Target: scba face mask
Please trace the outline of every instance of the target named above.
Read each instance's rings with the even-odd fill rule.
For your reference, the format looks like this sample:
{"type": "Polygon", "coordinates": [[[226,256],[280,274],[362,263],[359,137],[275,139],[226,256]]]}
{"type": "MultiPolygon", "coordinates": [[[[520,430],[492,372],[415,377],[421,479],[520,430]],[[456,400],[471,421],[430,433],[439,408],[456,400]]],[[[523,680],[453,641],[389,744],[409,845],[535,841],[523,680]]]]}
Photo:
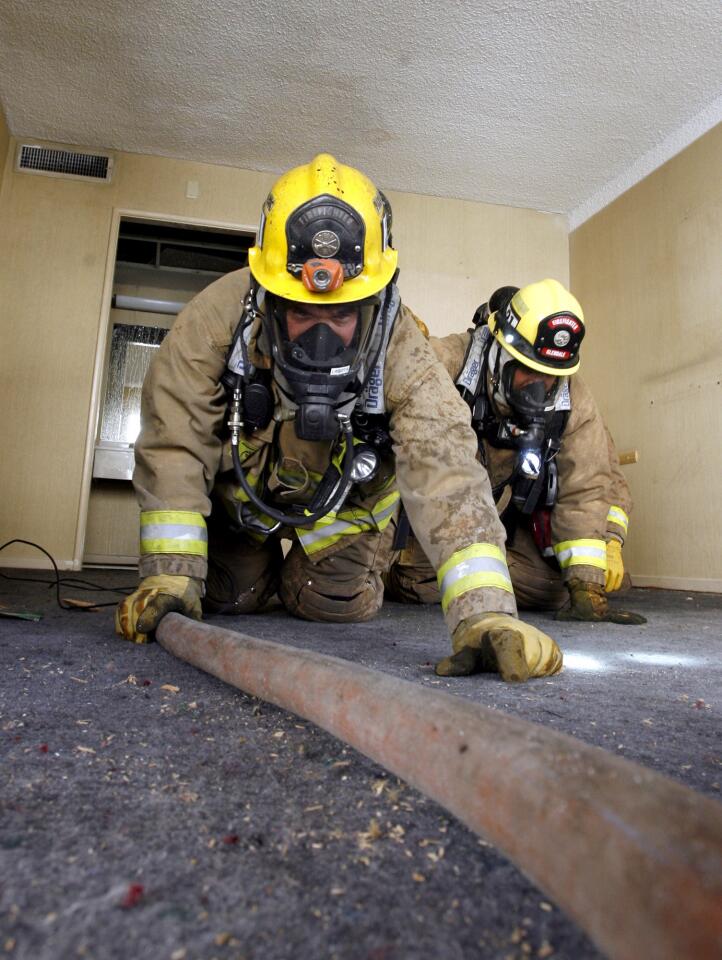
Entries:
{"type": "Polygon", "coordinates": [[[505,365],[502,375],[501,389],[511,409],[522,424],[544,419],[554,410],[561,380],[560,377],[542,374],[532,370],[515,360],[512,360],[505,365]]]}
{"type": "Polygon", "coordinates": [[[343,322],[344,333],[351,331],[351,338],[347,344],[345,336],[340,335],[336,328],[338,324],[333,321],[327,321],[319,317],[312,319],[307,326],[302,320],[300,324],[306,328],[296,335],[289,327],[286,319],[286,339],[284,343],[284,350],[287,362],[302,368],[324,370],[330,372],[344,366],[350,368],[357,352],[358,334],[358,310],[354,308],[351,312],[347,311],[343,322]]]}
{"type": "Polygon", "coordinates": [[[380,298],[374,297],[359,303],[310,308],[306,306],[267,295],[268,325],[274,360],[274,377],[287,403],[295,408],[295,430],[298,437],[305,440],[333,440],[339,433],[339,414],[349,414],[358,397],[369,366],[368,352],[380,298]]]}

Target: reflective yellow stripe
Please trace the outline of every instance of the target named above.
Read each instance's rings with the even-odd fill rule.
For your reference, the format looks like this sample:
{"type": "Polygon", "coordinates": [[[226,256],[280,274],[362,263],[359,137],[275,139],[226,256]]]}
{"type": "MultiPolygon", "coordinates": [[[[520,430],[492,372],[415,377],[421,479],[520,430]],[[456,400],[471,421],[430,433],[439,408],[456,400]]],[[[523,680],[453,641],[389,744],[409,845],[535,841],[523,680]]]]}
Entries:
{"type": "Polygon", "coordinates": [[[180,554],[188,554],[203,557],[207,557],[208,549],[207,541],[193,540],[169,539],[142,539],[140,552],[144,555],[151,554],[167,553],[180,554]]]}
{"type": "Polygon", "coordinates": [[[566,569],[574,565],[587,565],[606,570],[606,544],[604,540],[592,539],[579,539],[560,542],[553,545],[554,552],[561,568],[566,569]]]}
{"type": "MultiPolygon", "coordinates": [[[[260,475],[249,470],[245,475],[246,480],[250,487],[255,491],[259,481],[260,475]]],[[[240,485],[233,487],[233,499],[243,502],[248,502],[249,499],[240,485]]]]}
{"type": "Polygon", "coordinates": [[[256,446],[239,439],[237,446],[240,461],[243,462],[247,459],[254,453],[258,452],[261,448],[261,446],[256,446]]]}
{"type": "Polygon", "coordinates": [[[201,526],[205,527],[205,521],[203,515],[199,512],[193,511],[167,510],[150,510],[148,511],[141,511],[140,518],[141,527],[150,524],[162,523],[201,526]]]}
{"type": "Polygon", "coordinates": [[[399,490],[395,490],[375,503],[372,509],[373,518],[380,533],[388,524],[394,514],[400,498],[399,490]]]}
{"type": "Polygon", "coordinates": [[[620,507],[615,505],[611,505],[607,517],[607,523],[613,523],[621,527],[626,535],[628,528],[629,518],[625,511],[620,507]]]}
{"type": "Polygon", "coordinates": [[[361,524],[335,519],[332,514],[316,523],[309,531],[297,530],[298,539],[308,556],[315,554],[337,542],[344,536],[355,535],[373,529],[369,524],[361,524]]]}
{"type": "Polygon", "coordinates": [[[437,574],[443,612],[445,612],[453,600],[467,592],[476,589],[494,587],[514,594],[504,552],[498,547],[489,543],[475,543],[468,547],[456,552],[442,565],[437,574]]]}
{"type": "Polygon", "coordinates": [[[140,519],[140,553],[144,555],[160,553],[186,554],[207,557],[207,533],[205,521],[201,513],[193,511],[157,511],[142,511],[140,519]]]}
{"type": "Polygon", "coordinates": [[[382,532],[386,528],[396,512],[400,496],[399,491],[395,490],[379,500],[373,507],[371,512],[357,508],[328,514],[315,523],[309,530],[297,528],[297,536],[306,554],[310,556],[336,543],[344,537],[372,531],[382,532]]]}

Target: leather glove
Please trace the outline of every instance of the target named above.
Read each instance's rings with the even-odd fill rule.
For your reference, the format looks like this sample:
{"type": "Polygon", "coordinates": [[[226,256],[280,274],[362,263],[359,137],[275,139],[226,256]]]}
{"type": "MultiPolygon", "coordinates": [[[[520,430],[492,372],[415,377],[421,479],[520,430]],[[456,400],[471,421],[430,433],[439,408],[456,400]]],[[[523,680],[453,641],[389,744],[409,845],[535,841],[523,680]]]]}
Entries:
{"type": "Polygon", "coordinates": [[[171,575],[157,575],[144,578],[136,591],[122,600],[115,612],[115,632],[125,639],[137,643],[146,643],[153,639],[153,634],[163,616],[170,612],[179,612],[199,621],[202,617],[201,609],[202,581],[195,578],[171,575]]]}
{"type": "Polygon", "coordinates": [[[639,625],[647,622],[645,617],[632,612],[610,609],[603,585],[572,578],[566,583],[570,594],[570,602],[556,613],[555,619],[562,621],[610,622],[628,625],[639,625]]]}
{"type": "Polygon", "coordinates": [[[606,592],[610,593],[620,589],[624,576],[624,566],[622,554],[622,544],[619,540],[612,538],[606,543],[606,559],[605,588],[606,592]]]}
{"type": "Polygon", "coordinates": [[[436,666],[436,674],[440,676],[463,676],[479,672],[498,672],[505,681],[525,681],[530,678],[551,675],[562,670],[563,655],[554,640],[535,627],[507,614],[489,613],[473,617],[461,622],[452,636],[453,655],[442,660],[436,666]]]}

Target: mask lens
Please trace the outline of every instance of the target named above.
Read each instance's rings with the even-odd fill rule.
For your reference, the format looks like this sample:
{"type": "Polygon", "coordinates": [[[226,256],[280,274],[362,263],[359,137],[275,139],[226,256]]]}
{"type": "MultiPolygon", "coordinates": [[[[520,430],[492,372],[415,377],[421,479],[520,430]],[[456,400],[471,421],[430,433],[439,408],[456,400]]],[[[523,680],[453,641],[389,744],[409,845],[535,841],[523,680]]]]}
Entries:
{"type": "Polygon", "coordinates": [[[512,374],[511,389],[512,395],[533,387],[534,393],[542,395],[547,400],[551,399],[556,392],[560,378],[551,375],[545,374],[517,365],[512,374]]]}
{"type": "Polygon", "coordinates": [[[502,375],[506,396],[511,407],[518,413],[526,417],[533,417],[542,416],[553,408],[560,382],[560,377],[542,373],[531,369],[521,364],[517,360],[507,363],[502,375]]]}

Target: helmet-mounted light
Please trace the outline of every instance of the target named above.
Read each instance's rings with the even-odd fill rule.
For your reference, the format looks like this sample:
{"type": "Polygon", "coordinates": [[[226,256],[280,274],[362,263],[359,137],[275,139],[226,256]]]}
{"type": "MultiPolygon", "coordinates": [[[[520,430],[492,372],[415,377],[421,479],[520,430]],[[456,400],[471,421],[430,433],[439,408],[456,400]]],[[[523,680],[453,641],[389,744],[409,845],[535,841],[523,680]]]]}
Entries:
{"type": "Polygon", "coordinates": [[[304,285],[309,291],[322,293],[339,289],[344,281],[344,271],[340,262],[335,259],[312,259],[306,261],[303,265],[301,276],[304,285]]]}

